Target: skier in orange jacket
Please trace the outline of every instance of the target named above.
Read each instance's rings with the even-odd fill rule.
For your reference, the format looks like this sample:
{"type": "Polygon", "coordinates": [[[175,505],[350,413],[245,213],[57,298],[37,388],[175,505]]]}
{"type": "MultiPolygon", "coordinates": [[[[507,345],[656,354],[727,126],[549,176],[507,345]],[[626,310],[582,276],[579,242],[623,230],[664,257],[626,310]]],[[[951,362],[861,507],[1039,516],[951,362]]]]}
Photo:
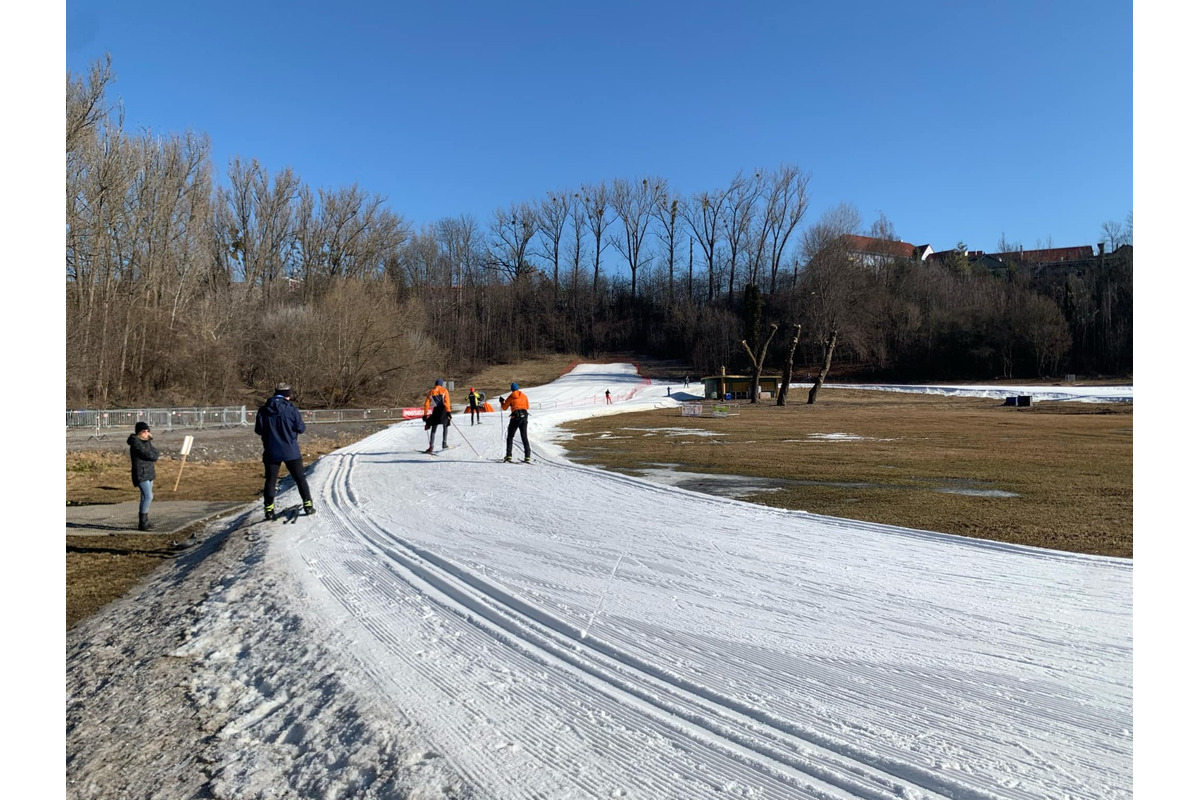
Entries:
{"type": "Polygon", "coordinates": [[[430,431],[429,446],[424,452],[432,455],[438,427],[442,427],[442,449],[448,448],[447,435],[449,426],[451,422],[450,397],[442,379],[438,378],[434,386],[428,393],[424,403],[423,414],[426,429],[430,431]]]}
{"type": "Polygon", "coordinates": [[[529,404],[528,397],[520,391],[517,383],[513,382],[510,386],[511,392],[507,398],[501,397],[500,401],[502,410],[511,410],[507,436],[507,442],[505,462],[511,462],[514,436],[517,430],[520,430],[524,451],[524,463],[531,463],[531,451],[527,436],[527,429],[529,410],[529,404]]]}

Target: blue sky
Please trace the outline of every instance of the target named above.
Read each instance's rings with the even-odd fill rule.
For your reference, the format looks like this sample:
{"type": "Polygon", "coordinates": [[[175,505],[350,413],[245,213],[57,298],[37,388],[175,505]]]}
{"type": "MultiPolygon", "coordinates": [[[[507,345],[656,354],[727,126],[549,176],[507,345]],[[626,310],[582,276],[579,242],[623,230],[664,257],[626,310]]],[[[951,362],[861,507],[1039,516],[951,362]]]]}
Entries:
{"type": "Polygon", "coordinates": [[[486,226],[497,208],[603,179],[660,176],[685,195],[726,185],[737,173],[792,162],[811,173],[809,224],[840,201],[853,204],[868,226],[882,211],[905,240],[946,250],[961,240],[972,249],[993,250],[1001,236],[1029,247],[1096,243],[1105,220],[1125,221],[1133,206],[1132,6],[1113,2],[652,2],[541,2],[161,3],[70,0],[66,4],[66,69],[78,73],[110,52],[128,126],[165,134],[191,129],[210,135],[215,172],[223,176],[230,157],[256,158],[273,172],[289,165],[311,187],[342,187],[357,182],[417,226],[469,212],[486,226]]]}

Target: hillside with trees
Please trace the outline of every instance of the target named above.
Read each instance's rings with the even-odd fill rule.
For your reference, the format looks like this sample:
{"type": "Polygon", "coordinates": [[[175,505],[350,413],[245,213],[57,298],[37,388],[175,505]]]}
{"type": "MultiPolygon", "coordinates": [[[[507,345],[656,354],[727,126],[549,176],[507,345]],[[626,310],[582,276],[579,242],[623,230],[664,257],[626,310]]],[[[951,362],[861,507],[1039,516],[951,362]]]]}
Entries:
{"type": "MultiPolygon", "coordinates": [[[[86,76],[66,74],[66,202],[67,404],[71,407],[224,404],[256,398],[282,377],[290,381],[311,408],[407,403],[436,376],[472,374],[482,367],[548,352],[594,355],[626,350],[685,360],[699,373],[749,371],[818,373],[828,366],[881,380],[912,381],[1132,374],[1132,258],[1111,258],[1075,271],[1046,271],[1012,258],[1002,271],[978,269],[964,256],[934,263],[901,256],[865,265],[843,243],[864,228],[856,210],[843,205],[810,220],[807,172],[792,163],[736,175],[724,186],[684,196],[665,178],[649,175],[548,190],[542,199],[515,200],[485,221],[465,215],[417,227],[366,186],[310,187],[288,168],[272,174],[253,158],[234,158],[218,179],[203,133],[155,135],[126,129],[119,104],[111,98],[112,64],[103,59],[86,76]]],[[[1114,246],[1132,243],[1131,224],[1104,230],[1114,246]]],[[[868,231],[881,239],[897,238],[883,216],[868,231]]]]}

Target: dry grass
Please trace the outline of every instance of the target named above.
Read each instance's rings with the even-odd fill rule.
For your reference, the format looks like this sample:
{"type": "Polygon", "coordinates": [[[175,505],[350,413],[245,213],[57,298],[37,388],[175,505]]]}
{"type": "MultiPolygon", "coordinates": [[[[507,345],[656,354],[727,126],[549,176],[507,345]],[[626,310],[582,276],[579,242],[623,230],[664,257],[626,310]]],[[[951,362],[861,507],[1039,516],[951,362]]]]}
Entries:
{"type": "Polygon", "coordinates": [[[683,417],[674,409],[581,420],[566,427],[578,435],[569,446],[574,457],[631,474],[652,465],[676,464],[686,471],[777,479],[782,489],[745,498],[762,504],[848,518],[1076,552],[1125,557],[1133,556],[1132,487],[1132,404],[1043,403],[1027,408],[1002,407],[997,401],[826,389],[815,405],[739,404],[728,419],[683,417]],[[661,428],[693,430],[707,435],[645,435],[661,428]],[[631,438],[598,438],[615,428],[630,429],[631,438]],[[1017,496],[988,496],[979,492],[1006,492],[1017,496]]]}
{"type": "Polygon", "coordinates": [[[122,596],[162,563],[176,556],[179,550],[171,545],[180,534],[120,534],[105,536],[67,536],[66,552],[66,626],[69,630],[75,623],[90,616],[105,605],[122,596]]]}
{"type": "MultiPolygon", "coordinates": [[[[184,474],[177,491],[172,491],[180,468],[180,461],[159,460],[155,485],[155,500],[252,501],[262,492],[263,468],[261,462],[237,462],[187,463],[183,466],[184,474]]],[[[115,503],[139,499],[139,490],[131,484],[129,456],[110,452],[100,453],[67,453],[66,495],[68,504],[94,504],[115,503]]]]}
{"type": "MultiPolygon", "coordinates": [[[[170,534],[120,534],[104,536],[66,536],[66,625],[68,629],[126,593],[157,567],[180,552],[172,542],[187,538],[189,531],[170,534]]],[[[263,477],[261,461],[238,461],[186,462],[177,492],[172,490],[182,462],[163,459],[158,462],[154,500],[187,500],[248,502],[260,497],[263,477]]],[[[82,452],[66,454],[66,504],[115,503],[138,499],[140,492],[131,484],[128,454],[119,452],[82,452]]],[[[308,436],[302,445],[305,462],[345,446],[372,432],[370,426],[362,426],[358,435],[308,436]]]]}
{"type": "MultiPolygon", "coordinates": [[[[155,500],[188,500],[244,502],[260,497],[264,467],[259,459],[234,461],[220,460],[183,462],[179,459],[165,456],[156,463],[155,500]]],[[[132,485],[128,452],[122,451],[68,452],[66,456],[66,504],[93,504],[114,503],[139,499],[138,489],[132,485]]],[[[387,425],[382,423],[376,426],[362,425],[357,433],[340,433],[331,436],[322,434],[321,429],[314,425],[302,441],[302,455],[306,465],[323,455],[350,444],[387,425]]]]}

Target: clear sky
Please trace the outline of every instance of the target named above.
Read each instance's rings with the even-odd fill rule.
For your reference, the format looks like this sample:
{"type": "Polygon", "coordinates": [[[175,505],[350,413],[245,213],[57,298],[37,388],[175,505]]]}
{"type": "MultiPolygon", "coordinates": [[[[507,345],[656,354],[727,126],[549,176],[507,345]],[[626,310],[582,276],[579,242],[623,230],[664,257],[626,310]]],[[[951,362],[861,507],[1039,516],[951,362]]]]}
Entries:
{"type": "Polygon", "coordinates": [[[1129,2],[745,2],[694,0],[575,2],[244,2],[162,3],[68,0],[65,13],[67,70],[80,73],[109,52],[128,127],[164,134],[193,129],[211,138],[214,169],[222,180],[230,157],[256,158],[273,173],[288,165],[312,188],[357,185],[387,198],[389,207],[417,226],[466,213],[489,225],[495,209],[603,179],[661,176],[684,195],[726,185],[739,172],[792,163],[811,173],[809,224],[840,201],[855,205],[867,226],[883,212],[903,240],[947,250],[961,240],[972,249],[994,250],[1000,237],[1027,247],[1095,244],[1105,221],[1126,222],[1133,208],[1133,8],[1129,2]]]}

